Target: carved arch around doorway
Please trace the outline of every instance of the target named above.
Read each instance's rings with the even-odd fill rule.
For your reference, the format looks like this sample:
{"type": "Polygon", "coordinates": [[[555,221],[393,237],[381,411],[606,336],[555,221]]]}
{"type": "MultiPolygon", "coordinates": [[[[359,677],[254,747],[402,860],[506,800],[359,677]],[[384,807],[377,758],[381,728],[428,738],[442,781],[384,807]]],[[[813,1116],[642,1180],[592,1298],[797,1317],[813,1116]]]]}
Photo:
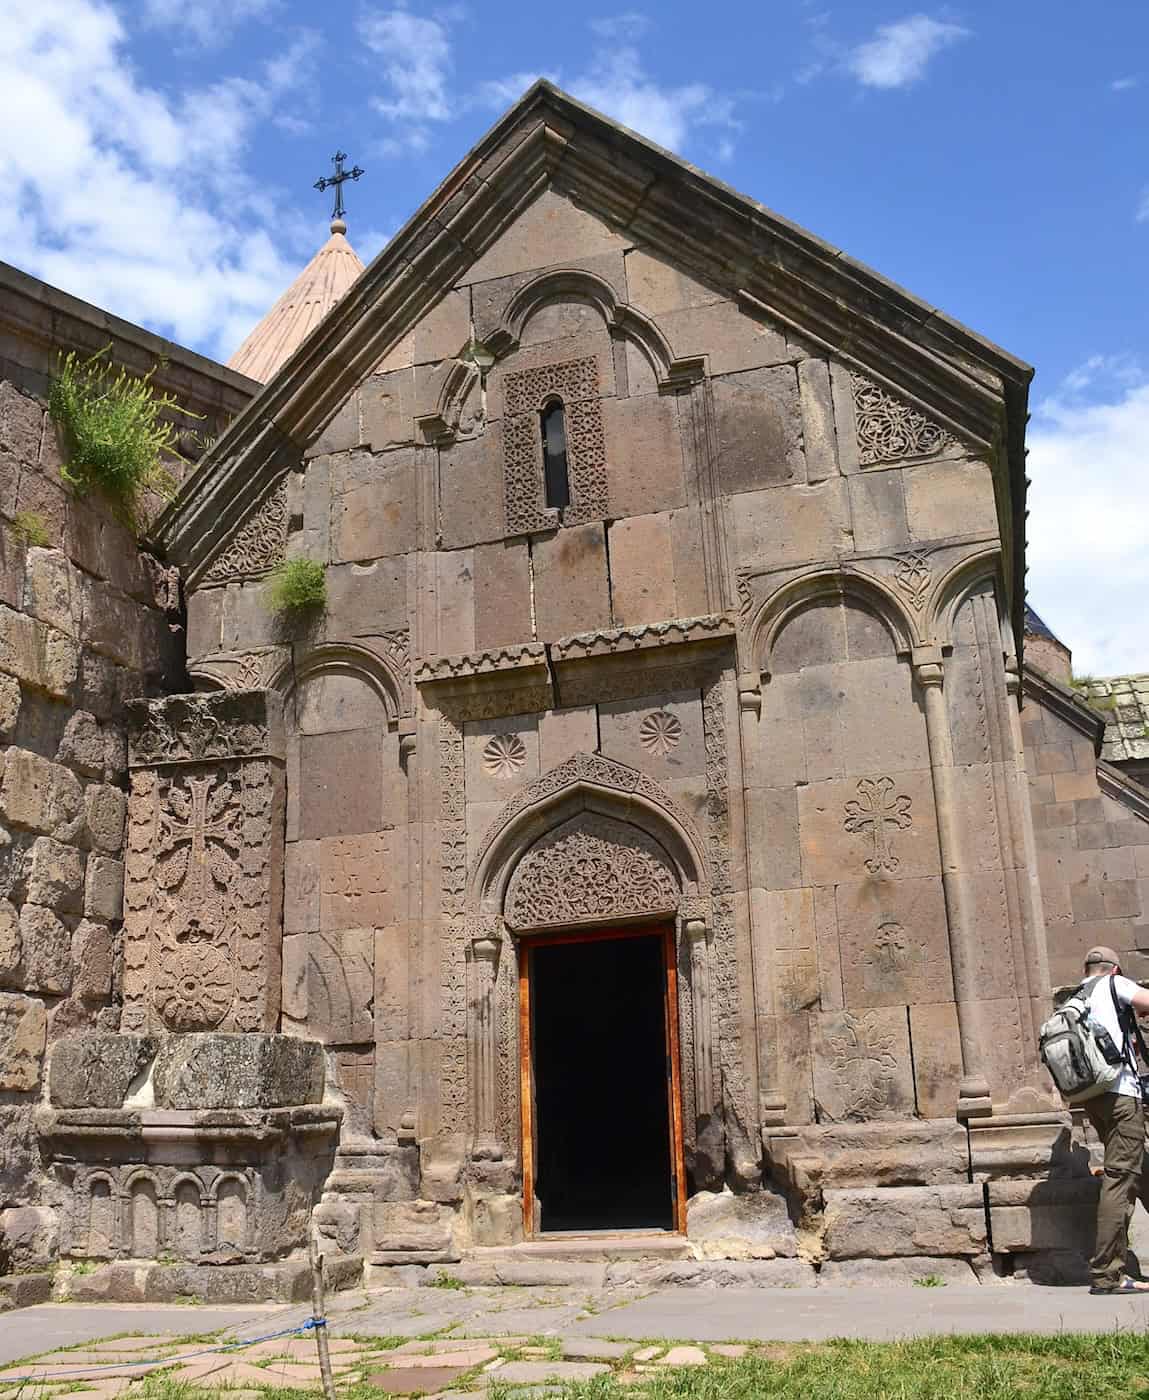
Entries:
{"type": "Polygon", "coordinates": [[[658,783],[639,771],[595,753],[578,753],[522,790],[502,811],[482,840],[466,892],[472,981],[468,1027],[471,1062],[476,1071],[474,1112],[477,1154],[496,1153],[515,1139],[518,1117],[518,1054],[517,939],[545,930],[657,918],[675,920],[680,968],[679,1021],[688,1147],[697,1123],[713,1120],[719,1100],[711,1012],[711,879],[706,850],[690,817],[658,783]]]}

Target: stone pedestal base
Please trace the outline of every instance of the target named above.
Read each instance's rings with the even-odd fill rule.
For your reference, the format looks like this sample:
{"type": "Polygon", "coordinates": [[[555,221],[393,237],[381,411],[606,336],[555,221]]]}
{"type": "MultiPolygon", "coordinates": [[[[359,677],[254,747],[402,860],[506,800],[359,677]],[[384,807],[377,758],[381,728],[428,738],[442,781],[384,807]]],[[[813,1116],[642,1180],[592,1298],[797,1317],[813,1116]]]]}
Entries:
{"type": "Polygon", "coordinates": [[[37,1121],[59,1215],[59,1251],[62,1259],[138,1261],[139,1265],[115,1274],[114,1288],[154,1299],[182,1286],[145,1264],[181,1265],[197,1274],[207,1265],[209,1290],[189,1287],[186,1292],[215,1297],[293,1296],[282,1281],[250,1268],[306,1251],[310,1215],[333,1161],[343,1111],[323,1104],[323,1047],[315,1042],[277,1035],[205,1034],[165,1037],[90,1035],[63,1041],[54,1049],[49,1081],[51,1107],[40,1112],[37,1121]]]}
{"type": "MultiPolygon", "coordinates": [[[[225,1267],[144,1263],[111,1263],[85,1274],[61,1273],[60,1297],[71,1302],[136,1303],[186,1302],[223,1303],[282,1302],[310,1302],[312,1284],[310,1267],[306,1259],[264,1264],[247,1264],[225,1267]]],[[[361,1258],[340,1258],[325,1264],[325,1282],[328,1292],[357,1287],[362,1280],[363,1262],[361,1258]]]]}
{"type": "Polygon", "coordinates": [[[972,1178],[981,1182],[1005,1178],[1033,1179],[1042,1177],[1084,1176],[1088,1174],[1088,1154],[1082,1142],[1074,1140],[1071,1117],[1068,1112],[1001,1115],[968,1123],[972,1178]]]}
{"type": "Polygon", "coordinates": [[[61,1206],[61,1254],[64,1258],[160,1260],[231,1265],[273,1260],[306,1247],[309,1217],[332,1159],[341,1110],[316,1105],[288,1109],[195,1111],[70,1109],[45,1112],[39,1124],[61,1206]]]}

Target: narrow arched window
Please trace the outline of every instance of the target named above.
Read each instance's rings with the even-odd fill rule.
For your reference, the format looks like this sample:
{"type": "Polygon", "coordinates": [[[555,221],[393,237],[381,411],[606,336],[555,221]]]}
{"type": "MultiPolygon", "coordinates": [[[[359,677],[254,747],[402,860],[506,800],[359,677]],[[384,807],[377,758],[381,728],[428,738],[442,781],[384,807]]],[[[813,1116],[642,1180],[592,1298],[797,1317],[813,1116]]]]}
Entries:
{"type": "Polygon", "coordinates": [[[557,398],[545,405],[541,414],[541,428],[544,464],[545,503],[548,508],[562,510],[570,504],[570,492],[564,405],[557,398]]]}

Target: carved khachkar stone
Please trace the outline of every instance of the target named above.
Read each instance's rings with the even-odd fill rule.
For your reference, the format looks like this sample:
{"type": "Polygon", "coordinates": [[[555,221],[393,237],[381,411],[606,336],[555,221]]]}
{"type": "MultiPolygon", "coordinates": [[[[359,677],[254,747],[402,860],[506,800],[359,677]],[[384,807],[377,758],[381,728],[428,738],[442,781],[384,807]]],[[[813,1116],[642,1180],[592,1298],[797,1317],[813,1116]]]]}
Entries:
{"type": "Polygon", "coordinates": [[[509,535],[553,528],[558,523],[555,512],[546,508],[543,486],[543,467],[540,414],[547,403],[558,398],[565,406],[566,444],[571,501],[562,514],[565,525],[605,518],[608,509],[604,427],[599,396],[599,372],[596,358],[592,356],[508,373],[504,381],[504,476],[506,529],[509,535]]]}
{"type": "Polygon", "coordinates": [[[131,771],[125,880],[123,1030],[140,1032],[259,1031],[275,1029],[279,1001],[284,797],[282,709],[280,699],[270,692],[252,691],[132,702],[129,706],[129,762],[131,771]]]}

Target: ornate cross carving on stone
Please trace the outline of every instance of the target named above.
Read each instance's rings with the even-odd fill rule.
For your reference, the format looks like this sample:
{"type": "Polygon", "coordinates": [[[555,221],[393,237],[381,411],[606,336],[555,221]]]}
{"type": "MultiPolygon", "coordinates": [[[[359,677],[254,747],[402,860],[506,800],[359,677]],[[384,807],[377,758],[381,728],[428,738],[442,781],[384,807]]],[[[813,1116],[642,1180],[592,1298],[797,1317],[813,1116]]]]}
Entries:
{"type": "Polygon", "coordinates": [[[893,851],[887,828],[906,829],[913,823],[910,811],[911,800],[908,795],[894,795],[894,780],[886,775],[876,779],[862,778],[857,785],[859,798],[848,801],[845,806],[844,829],[849,833],[868,833],[872,843],[873,853],[864,863],[872,875],[897,871],[900,861],[893,851]]]}
{"type": "Polygon", "coordinates": [[[874,1012],[855,1014],[846,1012],[843,1018],[843,1035],[829,1037],[828,1049],[832,1073],[841,1093],[847,1117],[864,1118],[889,1107],[897,1060],[894,1050],[894,1037],[884,1031],[874,1012]]]}
{"type": "Polygon", "coordinates": [[[212,880],[222,889],[228,888],[235,873],[235,864],[228,851],[238,851],[241,841],[235,829],[239,814],[231,785],[212,776],[188,777],[186,789],[173,784],[168,794],[168,810],[163,815],[158,854],[167,858],[159,879],[168,888],[183,886],[182,901],[190,911],[183,942],[211,941],[216,935],[203,924],[208,910],[214,907],[212,880]]]}
{"type": "Polygon", "coordinates": [[[342,187],[345,181],[350,180],[358,181],[365,172],[357,165],[349,171],[344,170],[343,163],[347,158],[346,152],[337,151],[332,158],[335,169],[334,176],[322,177],[313,186],[322,193],[327,187],[334,187],[336,193],[332,216],[333,221],[343,222],[345,218],[342,187]]]}

